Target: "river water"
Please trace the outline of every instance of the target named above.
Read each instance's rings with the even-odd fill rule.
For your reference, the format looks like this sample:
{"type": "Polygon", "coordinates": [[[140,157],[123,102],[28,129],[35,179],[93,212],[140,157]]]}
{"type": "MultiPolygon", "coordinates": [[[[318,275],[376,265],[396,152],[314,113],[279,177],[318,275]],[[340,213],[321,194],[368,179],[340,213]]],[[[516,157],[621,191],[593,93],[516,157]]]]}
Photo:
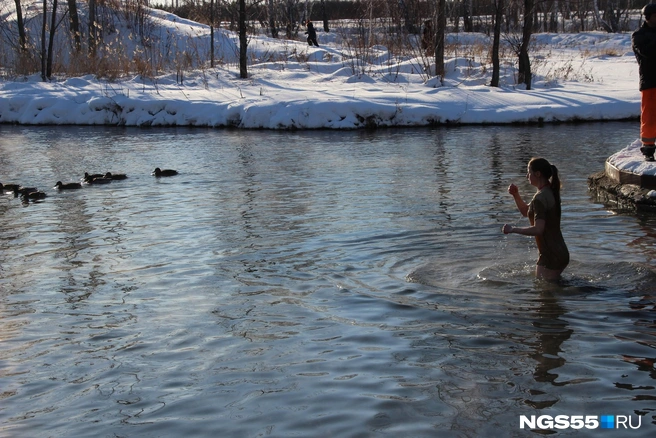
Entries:
{"type": "MultiPolygon", "coordinates": [[[[656,419],[655,321],[656,217],[616,211],[596,201],[588,191],[586,177],[602,169],[606,158],[638,137],[637,122],[570,125],[329,132],[247,132],[226,130],[0,126],[0,182],[35,186],[47,192],[46,200],[24,204],[9,194],[0,199],[0,436],[211,437],[423,437],[528,436],[537,434],[520,428],[520,416],[626,416],[637,429],[616,430],[631,437],[654,436],[656,419]],[[525,225],[505,189],[514,181],[527,201],[534,192],[524,177],[531,156],[544,156],[558,165],[563,181],[563,232],[573,259],[560,284],[541,283],[532,278],[537,252],[532,238],[500,233],[503,223],[525,225]],[[56,181],[78,181],[84,172],[127,173],[126,180],[59,193],[52,188],[56,181]],[[178,176],[158,179],[150,175],[155,167],[178,169],[178,176]]],[[[546,430],[563,436],[597,436],[598,430],[546,430]]]]}

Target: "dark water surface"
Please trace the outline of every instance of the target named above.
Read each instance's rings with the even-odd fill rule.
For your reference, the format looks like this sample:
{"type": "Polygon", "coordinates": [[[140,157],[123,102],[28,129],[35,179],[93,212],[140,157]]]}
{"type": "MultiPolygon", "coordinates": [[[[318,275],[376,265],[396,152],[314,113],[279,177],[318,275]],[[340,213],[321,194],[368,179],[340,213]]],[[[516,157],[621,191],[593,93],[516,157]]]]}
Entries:
{"type": "Polygon", "coordinates": [[[637,122],[534,127],[474,127],[363,132],[248,132],[194,129],[137,129],[74,127],[0,127],[0,182],[37,186],[49,195],[44,201],[26,205],[9,195],[0,198],[0,436],[205,437],[418,437],[539,436],[519,426],[521,415],[625,415],[642,424],[638,430],[549,430],[561,436],[656,436],[656,313],[656,217],[615,212],[591,198],[585,179],[603,168],[604,159],[638,137],[637,122]],[[535,190],[525,181],[526,161],[539,154],[557,164],[563,177],[563,232],[573,258],[561,284],[549,285],[533,280],[536,246],[531,238],[500,233],[502,223],[524,224],[505,188],[515,181],[527,200],[535,190]],[[57,194],[54,182],[77,181],[86,172],[127,172],[129,179],[57,194]],[[155,166],[179,169],[177,177],[157,179],[150,175],[155,166]]]}

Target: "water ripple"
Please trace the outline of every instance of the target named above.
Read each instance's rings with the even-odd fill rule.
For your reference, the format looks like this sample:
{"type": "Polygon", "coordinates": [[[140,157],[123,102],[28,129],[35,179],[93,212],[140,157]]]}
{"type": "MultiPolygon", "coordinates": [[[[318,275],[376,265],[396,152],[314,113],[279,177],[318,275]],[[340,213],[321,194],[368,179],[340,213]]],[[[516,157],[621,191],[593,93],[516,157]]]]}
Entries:
{"type": "Polygon", "coordinates": [[[89,436],[93,434],[155,436],[468,436],[519,435],[518,415],[607,413],[643,415],[643,428],[631,436],[650,436],[653,394],[654,219],[617,214],[591,201],[584,181],[635,127],[620,124],[594,125],[608,144],[584,161],[568,145],[578,126],[533,128],[499,127],[415,131],[274,133],[191,130],[148,130],[64,127],[2,127],[0,173],[6,179],[50,188],[53,181],[78,179],[85,171],[107,170],[129,174],[127,180],[68,193],[49,192],[45,202],[25,206],[9,195],[0,202],[0,396],[0,435],[89,436]],[[559,284],[538,283],[532,274],[537,253],[533,239],[500,234],[501,223],[523,223],[505,190],[515,180],[527,196],[532,190],[524,181],[526,161],[535,154],[556,158],[565,181],[563,228],[573,261],[559,284]],[[156,179],[149,174],[156,165],[178,168],[178,177],[156,179]]]}

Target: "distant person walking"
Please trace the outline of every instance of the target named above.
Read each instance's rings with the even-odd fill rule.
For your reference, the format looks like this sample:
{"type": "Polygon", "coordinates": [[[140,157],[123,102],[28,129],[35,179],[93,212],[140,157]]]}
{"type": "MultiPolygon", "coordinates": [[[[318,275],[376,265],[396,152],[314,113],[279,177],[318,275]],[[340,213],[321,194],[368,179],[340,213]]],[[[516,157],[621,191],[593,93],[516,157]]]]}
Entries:
{"type": "Polygon", "coordinates": [[[569,252],[560,229],[561,215],[560,181],[557,168],[543,158],[534,158],[529,161],[527,171],[527,177],[531,185],[535,186],[538,190],[529,204],[526,204],[520,196],[518,187],[514,184],[509,185],[508,191],[513,197],[519,211],[524,217],[528,217],[531,226],[522,228],[506,224],[501,228],[504,234],[513,233],[535,237],[539,253],[535,274],[537,278],[552,281],[559,279],[561,274],[569,263],[569,252]]]}
{"type": "Polygon", "coordinates": [[[656,134],[656,4],[647,4],[642,10],[645,20],[641,27],[632,34],[632,45],[639,67],[639,88],[641,92],[641,116],[640,135],[642,144],[641,151],[647,161],[654,161],[656,134]]]}
{"type": "Polygon", "coordinates": [[[307,40],[307,41],[310,46],[315,45],[313,46],[319,47],[317,40],[317,34],[312,22],[308,19],[306,23],[307,27],[307,32],[304,33],[308,35],[307,40]]]}

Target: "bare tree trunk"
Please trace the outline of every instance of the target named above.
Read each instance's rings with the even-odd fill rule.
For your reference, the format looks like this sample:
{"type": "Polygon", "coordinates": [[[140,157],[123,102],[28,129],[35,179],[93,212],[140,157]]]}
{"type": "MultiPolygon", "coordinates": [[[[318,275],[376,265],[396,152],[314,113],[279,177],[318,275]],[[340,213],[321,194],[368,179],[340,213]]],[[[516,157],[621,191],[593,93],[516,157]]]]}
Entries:
{"type": "Polygon", "coordinates": [[[43,81],[46,81],[46,40],[47,18],[47,0],[43,0],[43,7],[42,14],[43,12],[41,35],[41,76],[43,81]]]}
{"type": "MultiPolygon", "coordinates": [[[[49,80],[52,75],[53,50],[55,33],[57,24],[56,20],[57,0],[53,0],[52,8],[51,21],[51,25],[49,35],[48,51],[46,67],[46,76],[49,80]]],[[[44,20],[45,22],[45,15],[44,20]]]]}
{"type": "MultiPolygon", "coordinates": [[[[369,0],[368,4],[369,14],[368,27],[368,40],[367,45],[373,44],[374,38],[374,28],[373,30],[374,23],[373,16],[374,2],[373,0],[369,0]]],[[[406,24],[407,26],[407,21],[406,24]]]]}
{"type": "Polygon", "coordinates": [[[324,0],[321,0],[321,12],[324,32],[329,32],[329,27],[328,18],[325,6],[325,4],[324,0]]]}
{"type": "Polygon", "coordinates": [[[471,8],[472,8],[471,0],[464,0],[462,4],[462,10],[464,30],[466,32],[473,32],[472,12],[471,8]]]}
{"type": "Polygon", "coordinates": [[[239,62],[240,64],[240,78],[244,79],[248,77],[247,66],[247,44],[246,21],[246,13],[245,0],[239,0],[239,30],[240,52],[239,62]]]}
{"type": "Polygon", "coordinates": [[[587,12],[581,10],[580,4],[579,2],[578,15],[580,20],[580,24],[581,26],[580,31],[583,32],[587,30],[586,25],[586,20],[587,12]]]}
{"type": "Polygon", "coordinates": [[[215,65],[214,50],[214,0],[211,0],[210,3],[210,65],[213,69],[215,65]]]}
{"type": "Polygon", "coordinates": [[[443,82],[445,73],[444,57],[445,49],[446,18],[446,0],[437,0],[436,17],[435,48],[435,70],[436,76],[440,77],[443,82]]]}
{"type": "Polygon", "coordinates": [[[469,20],[470,26],[470,30],[468,31],[473,32],[474,30],[474,21],[473,17],[474,11],[474,0],[465,0],[468,4],[469,20]]]}
{"type": "Polygon", "coordinates": [[[286,0],[286,15],[287,13],[286,22],[287,20],[286,27],[286,35],[287,39],[291,39],[295,34],[295,29],[294,31],[295,23],[295,16],[296,8],[295,10],[296,5],[294,0],[286,0]]]}
{"type": "Polygon", "coordinates": [[[492,53],[493,71],[490,85],[493,87],[498,87],[500,78],[500,64],[499,51],[500,43],[501,23],[503,19],[503,9],[504,7],[503,0],[496,0],[496,5],[493,42],[492,53]]]}
{"type": "MultiPolygon", "coordinates": [[[[404,22],[404,26],[405,30],[409,33],[412,33],[410,29],[411,24],[410,19],[410,13],[409,15],[408,7],[405,0],[398,0],[400,11],[401,14],[404,22]]],[[[373,1],[369,1],[369,8],[371,12],[372,6],[373,1]]]]}
{"type": "Polygon", "coordinates": [[[518,82],[526,84],[526,90],[530,90],[532,77],[531,72],[530,59],[528,53],[528,49],[532,33],[533,19],[534,0],[524,0],[524,21],[522,43],[519,52],[518,82]]]}
{"type": "Polygon", "coordinates": [[[97,34],[96,11],[96,0],[88,0],[89,16],[89,24],[88,22],[89,30],[88,34],[89,48],[89,53],[91,57],[95,58],[97,46],[97,34]]]}
{"type": "Polygon", "coordinates": [[[268,10],[269,26],[272,38],[278,38],[278,32],[276,27],[275,18],[275,7],[274,0],[269,0],[268,3],[268,10]]]}
{"type": "Polygon", "coordinates": [[[22,9],[20,4],[20,0],[15,0],[16,9],[17,17],[17,23],[19,38],[19,46],[20,52],[27,53],[27,41],[25,27],[23,18],[22,13],[22,9]]]}
{"type": "Polygon", "coordinates": [[[559,12],[558,9],[559,5],[558,4],[558,0],[554,0],[550,13],[549,26],[549,32],[558,32],[558,16],[559,12]]]}
{"type": "Polygon", "coordinates": [[[612,33],[618,32],[620,28],[621,10],[617,1],[615,0],[608,0],[606,6],[605,14],[607,27],[606,28],[607,32],[612,33]]]}
{"type": "Polygon", "coordinates": [[[74,48],[76,53],[79,53],[81,50],[81,34],[80,29],[78,12],[76,2],[76,0],[68,0],[69,18],[71,35],[72,33],[74,40],[74,48]]]}
{"type": "Polygon", "coordinates": [[[597,28],[602,27],[606,30],[608,31],[610,27],[608,25],[601,17],[600,14],[598,0],[593,0],[593,6],[595,19],[597,26],[597,28]]]}

